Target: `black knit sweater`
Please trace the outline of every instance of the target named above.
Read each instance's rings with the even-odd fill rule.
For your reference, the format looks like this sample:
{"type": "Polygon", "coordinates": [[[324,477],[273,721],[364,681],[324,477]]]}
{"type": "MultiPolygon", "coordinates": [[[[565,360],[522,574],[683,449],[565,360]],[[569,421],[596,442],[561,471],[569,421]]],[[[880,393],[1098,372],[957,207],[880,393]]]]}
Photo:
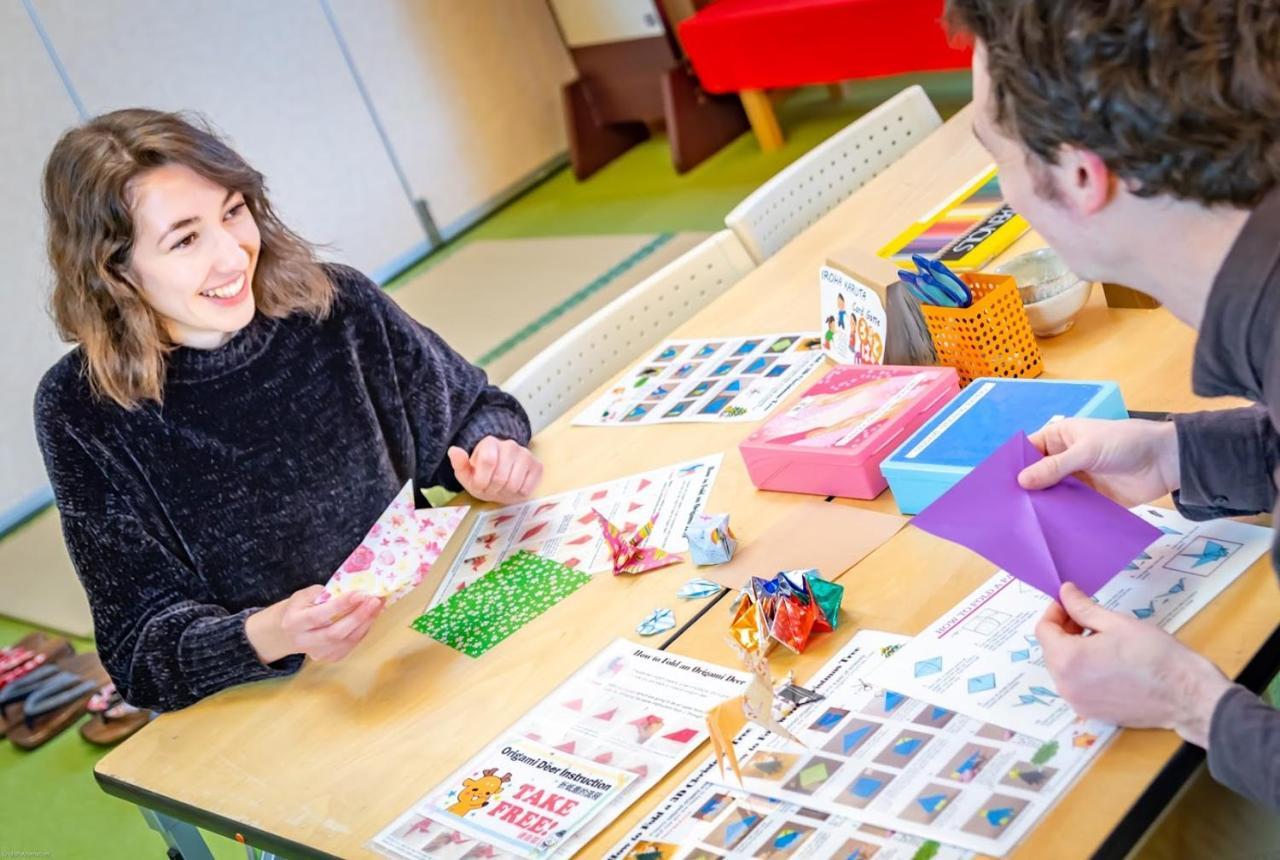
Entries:
{"type": "Polygon", "coordinates": [[[130,412],[91,394],[80,349],[72,350],[44,376],[34,402],[37,433],[60,513],[66,544],[91,604],[99,653],[127,702],[161,711],[183,707],[228,686],[297,671],[300,654],[263,666],[245,635],[246,616],[307,586],[322,584],[353,549],[405,481],[458,488],[445,452],[450,444],[469,450],[486,434],[528,443],[529,421],[516,400],[487,383],[486,374],[452,351],[436,334],[413,321],[371,281],[347,267],[328,266],[338,293],[331,316],[319,322],[303,314],[276,321],[259,315],[225,345],[213,350],[177,349],[170,354],[162,404],[148,403],[130,412]]]}

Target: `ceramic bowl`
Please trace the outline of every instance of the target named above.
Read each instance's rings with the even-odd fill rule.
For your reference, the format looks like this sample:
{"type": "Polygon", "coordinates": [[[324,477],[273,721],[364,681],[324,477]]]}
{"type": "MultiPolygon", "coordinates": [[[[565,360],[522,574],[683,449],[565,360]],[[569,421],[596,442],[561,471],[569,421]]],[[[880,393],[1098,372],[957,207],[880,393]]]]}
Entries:
{"type": "Polygon", "coordinates": [[[1093,284],[1080,278],[1070,271],[1053,249],[1044,248],[1020,255],[996,267],[993,271],[1013,276],[1018,284],[1020,294],[1034,333],[1041,337],[1055,336],[1070,329],[1076,316],[1088,300],[1093,284]]]}

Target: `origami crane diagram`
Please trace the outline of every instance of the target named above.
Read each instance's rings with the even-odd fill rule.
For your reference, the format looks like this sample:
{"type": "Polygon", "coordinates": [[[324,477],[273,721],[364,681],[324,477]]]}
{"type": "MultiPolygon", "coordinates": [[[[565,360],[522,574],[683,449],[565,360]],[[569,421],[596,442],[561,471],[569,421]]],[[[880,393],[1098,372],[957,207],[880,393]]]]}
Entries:
{"type": "Polygon", "coordinates": [[[1020,431],[911,521],[913,526],[969,548],[1027,584],[1056,599],[1062,584],[1071,581],[1091,596],[1162,535],[1162,531],[1072,476],[1044,490],[1024,490],[1016,477],[1026,467],[1044,458],[1020,431]]]}
{"type": "Polygon", "coordinates": [[[655,520],[651,519],[628,536],[597,510],[593,508],[591,513],[601,526],[612,557],[612,567],[614,575],[643,573],[683,561],[684,557],[678,554],[668,552],[658,547],[647,547],[643,545],[653,530],[655,520]]]}

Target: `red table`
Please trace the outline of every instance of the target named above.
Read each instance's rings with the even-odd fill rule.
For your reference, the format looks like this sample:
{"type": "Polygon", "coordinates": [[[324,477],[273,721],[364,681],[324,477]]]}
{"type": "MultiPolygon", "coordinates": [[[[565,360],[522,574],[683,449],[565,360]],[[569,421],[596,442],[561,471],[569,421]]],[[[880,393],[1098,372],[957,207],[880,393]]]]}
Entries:
{"type": "Polygon", "coordinates": [[[714,93],[738,92],[762,148],[768,150],[780,147],[783,139],[766,90],[922,71],[968,69],[972,50],[951,45],[941,22],[943,0],[717,0],[681,23],[677,32],[704,89],[714,93]]]}

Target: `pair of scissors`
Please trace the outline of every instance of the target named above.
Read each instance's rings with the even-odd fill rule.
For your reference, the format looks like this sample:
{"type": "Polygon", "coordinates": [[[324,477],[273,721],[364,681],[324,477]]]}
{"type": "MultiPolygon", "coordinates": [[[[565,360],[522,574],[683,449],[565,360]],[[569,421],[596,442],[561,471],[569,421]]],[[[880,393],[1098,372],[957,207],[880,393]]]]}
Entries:
{"type": "Polygon", "coordinates": [[[911,258],[917,268],[917,272],[898,271],[899,277],[918,300],[938,306],[962,308],[969,307],[972,302],[972,293],[967,285],[943,263],[929,259],[917,254],[911,258]]]}

